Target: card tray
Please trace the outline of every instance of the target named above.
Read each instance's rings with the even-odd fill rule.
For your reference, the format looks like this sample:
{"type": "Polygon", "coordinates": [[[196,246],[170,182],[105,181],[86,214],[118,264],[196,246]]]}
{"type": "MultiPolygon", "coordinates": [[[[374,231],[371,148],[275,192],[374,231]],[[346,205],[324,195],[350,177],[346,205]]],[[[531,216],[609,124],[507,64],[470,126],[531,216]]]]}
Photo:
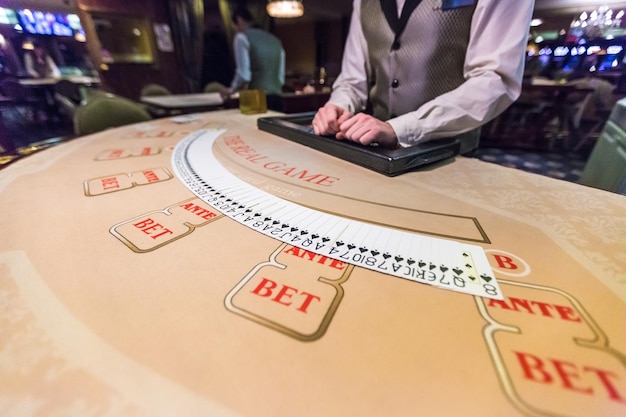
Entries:
{"type": "Polygon", "coordinates": [[[394,176],[440,161],[453,157],[459,153],[460,143],[457,138],[448,138],[435,140],[422,144],[406,148],[388,149],[376,146],[365,146],[352,142],[314,134],[310,124],[316,112],[308,112],[281,116],[259,118],[257,124],[259,129],[323,152],[388,176],[394,176]]]}

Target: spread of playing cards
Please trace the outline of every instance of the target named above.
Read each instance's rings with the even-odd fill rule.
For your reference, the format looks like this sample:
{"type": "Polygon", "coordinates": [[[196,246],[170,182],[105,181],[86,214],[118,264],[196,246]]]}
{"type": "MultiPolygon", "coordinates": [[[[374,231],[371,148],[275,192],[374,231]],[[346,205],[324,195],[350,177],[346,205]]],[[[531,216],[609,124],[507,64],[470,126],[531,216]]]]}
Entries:
{"type": "Polygon", "coordinates": [[[441,288],[491,298],[501,299],[502,295],[482,247],[410,233],[382,226],[345,218],[302,206],[270,194],[245,182],[229,172],[215,157],[213,151],[213,143],[224,134],[225,130],[200,130],[189,135],[177,145],[173,154],[172,164],[179,179],[196,195],[221,213],[246,226],[273,238],[313,253],[393,276],[431,285],[441,288]]]}

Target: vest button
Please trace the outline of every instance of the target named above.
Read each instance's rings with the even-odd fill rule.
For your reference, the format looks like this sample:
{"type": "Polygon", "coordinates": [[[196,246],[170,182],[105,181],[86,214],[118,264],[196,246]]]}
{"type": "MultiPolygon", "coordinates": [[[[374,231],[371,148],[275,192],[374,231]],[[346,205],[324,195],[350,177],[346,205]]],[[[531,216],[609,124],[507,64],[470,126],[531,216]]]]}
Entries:
{"type": "Polygon", "coordinates": [[[392,88],[397,88],[399,85],[399,80],[397,79],[393,79],[391,85],[392,88]]]}
{"type": "Polygon", "coordinates": [[[400,41],[396,40],[392,43],[391,50],[395,51],[396,50],[400,49],[401,44],[400,41]]]}

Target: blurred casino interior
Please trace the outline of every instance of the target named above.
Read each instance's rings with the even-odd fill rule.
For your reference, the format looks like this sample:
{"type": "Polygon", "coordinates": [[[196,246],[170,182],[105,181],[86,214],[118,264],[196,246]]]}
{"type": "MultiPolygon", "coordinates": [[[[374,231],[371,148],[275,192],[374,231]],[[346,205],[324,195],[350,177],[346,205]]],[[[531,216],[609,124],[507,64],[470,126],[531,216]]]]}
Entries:
{"type": "MultiPolygon", "coordinates": [[[[238,1],[228,0],[4,0],[0,9],[0,151],[5,165],[26,154],[76,137],[73,120],[75,110],[91,93],[104,92],[138,102],[148,85],[156,85],[173,94],[200,93],[212,82],[229,83],[235,70],[231,44],[235,29],[230,22],[230,10],[238,1]],[[27,88],[24,57],[36,42],[43,44],[60,69],[62,78],[73,82],[56,83],[46,96],[32,94],[33,88],[27,88]]],[[[509,110],[482,128],[481,146],[474,157],[571,181],[577,180],[615,103],[626,95],[625,51],[626,41],[625,1],[596,1],[536,0],[533,23],[529,29],[524,85],[521,97],[509,110]],[[563,86],[577,86],[565,94],[563,86]]],[[[267,0],[247,0],[247,5],[260,25],[278,36],[286,51],[286,76],[285,95],[298,95],[298,101],[285,101],[283,112],[313,111],[323,103],[339,70],[350,19],[352,0],[303,0],[304,15],[296,18],[270,17],[266,11],[267,0]]]]}

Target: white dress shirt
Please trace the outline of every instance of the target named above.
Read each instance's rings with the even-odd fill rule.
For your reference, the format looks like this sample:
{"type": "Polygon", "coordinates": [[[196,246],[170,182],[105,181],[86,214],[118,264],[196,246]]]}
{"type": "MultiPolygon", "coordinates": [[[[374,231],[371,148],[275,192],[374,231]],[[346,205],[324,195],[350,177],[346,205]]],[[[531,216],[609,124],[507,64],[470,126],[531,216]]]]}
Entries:
{"type": "MultiPolygon", "coordinates": [[[[409,146],[432,139],[457,135],[477,128],[498,115],[517,99],[520,94],[529,26],[534,6],[534,0],[478,0],[472,20],[470,38],[463,71],[466,80],[461,86],[426,103],[416,110],[388,120],[397,135],[400,145],[409,146]]],[[[350,28],[344,51],[341,73],[333,86],[333,92],[329,101],[352,112],[362,111],[367,101],[368,90],[366,69],[368,65],[367,43],[361,25],[361,0],[354,0],[350,28]]],[[[397,0],[399,16],[405,0],[397,0]]],[[[429,1],[441,4],[441,0],[422,0],[429,1]]]]}

